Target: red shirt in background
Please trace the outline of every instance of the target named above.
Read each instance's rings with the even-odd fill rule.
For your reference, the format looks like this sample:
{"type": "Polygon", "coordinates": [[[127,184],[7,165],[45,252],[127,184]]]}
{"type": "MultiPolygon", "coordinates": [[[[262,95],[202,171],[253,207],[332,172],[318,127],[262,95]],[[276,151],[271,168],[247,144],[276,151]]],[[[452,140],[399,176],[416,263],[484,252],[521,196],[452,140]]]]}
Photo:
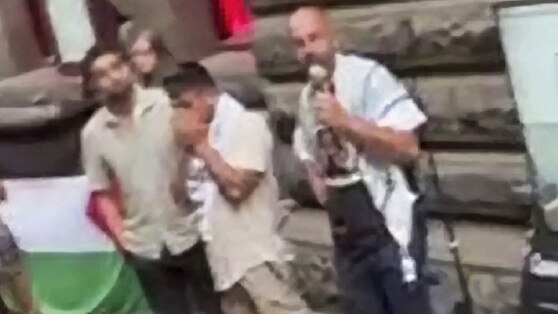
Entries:
{"type": "Polygon", "coordinates": [[[229,38],[246,30],[252,22],[253,19],[246,0],[215,0],[216,3],[215,8],[215,19],[220,39],[224,40],[229,38]]]}

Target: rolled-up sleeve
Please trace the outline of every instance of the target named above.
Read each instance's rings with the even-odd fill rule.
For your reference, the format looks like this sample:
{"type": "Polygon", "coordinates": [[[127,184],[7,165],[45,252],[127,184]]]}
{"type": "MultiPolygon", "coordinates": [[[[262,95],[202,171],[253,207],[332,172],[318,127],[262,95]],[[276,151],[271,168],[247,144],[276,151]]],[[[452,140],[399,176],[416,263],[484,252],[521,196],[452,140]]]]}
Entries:
{"type": "Polygon", "coordinates": [[[94,191],[105,191],[111,189],[111,182],[108,174],[108,170],[105,162],[100,152],[99,145],[94,133],[87,127],[82,131],[81,138],[82,160],[82,165],[90,184],[91,189],[94,191]]]}
{"type": "Polygon", "coordinates": [[[411,97],[403,84],[396,79],[385,67],[378,65],[372,69],[368,78],[368,82],[365,92],[365,108],[364,113],[367,119],[374,122],[381,127],[389,127],[396,130],[407,131],[415,130],[427,121],[425,114],[421,111],[416,103],[411,97]]]}

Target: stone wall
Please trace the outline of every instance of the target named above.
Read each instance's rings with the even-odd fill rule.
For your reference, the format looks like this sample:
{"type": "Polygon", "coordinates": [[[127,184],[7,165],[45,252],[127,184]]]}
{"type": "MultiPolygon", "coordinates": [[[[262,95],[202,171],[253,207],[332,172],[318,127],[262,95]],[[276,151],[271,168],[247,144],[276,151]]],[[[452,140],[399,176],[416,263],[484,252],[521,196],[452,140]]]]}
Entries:
{"type": "MultiPolygon", "coordinates": [[[[343,50],[376,57],[387,63],[390,68],[399,72],[415,71],[425,68],[432,68],[446,72],[448,65],[464,68],[501,68],[503,60],[496,26],[491,7],[494,1],[488,0],[468,1],[420,1],[374,5],[373,1],[363,4],[330,9],[330,15],[337,28],[339,41],[343,50]]],[[[286,14],[280,13],[261,16],[256,25],[258,34],[256,38],[256,49],[262,73],[267,76],[280,76],[299,72],[301,68],[295,60],[286,32],[286,14]]]]}
{"type": "MultiPolygon", "coordinates": [[[[524,221],[529,217],[531,188],[527,182],[528,174],[523,138],[505,68],[493,7],[495,0],[451,1],[424,0],[408,2],[347,0],[323,0],[313,2],[325,5],[336,28],[342,50],[374,58],[384,63],[399,76],[430,118],[422,139],[424,153],[418,168],[420,177],[425,184],[428,206],[434,212],[487,216],[494,218],[507,218],[524,221]]],[[[303,85],[304,71],[297,61],[287,34],[287,18],[290,10],[307,1],[299,0],[255,0],[254,5],[258,17],[255,28],[254,51],[259,72],[265,78],[274,109],[294,114],[298,95],[303,85]]],[[[299,169],[284,166],[285,169],[299,169]]]]}
{"type": "Polygon", "coordinates": [[[148,0],[110,0],[120,12],[133,20],[134,26],[134,31],[145,29],[153,29],[160,33],[165,44],[174,57],[181,62],[196,61],[217,52],[218,41],[214,27],[210,1],[185,0],[160,0],[156,1],[148,0]]]}

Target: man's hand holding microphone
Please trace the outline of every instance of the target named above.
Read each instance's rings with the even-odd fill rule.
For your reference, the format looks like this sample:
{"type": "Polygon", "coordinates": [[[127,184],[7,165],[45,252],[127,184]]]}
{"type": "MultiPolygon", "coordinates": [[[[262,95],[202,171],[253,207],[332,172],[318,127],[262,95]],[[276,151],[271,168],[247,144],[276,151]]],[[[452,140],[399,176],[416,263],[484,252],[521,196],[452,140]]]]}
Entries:
{"type": "Polygon", "coordinates": [[[314,105],[314,112],[319,123],[337,130],[339,129],[343,129],[347,123],[349,116],[348,112],[343,108],[335,96],[334,86],[331,82],[331,76],[325,68],[315,64],[310,66],[309,70],[309,74],[314,96],[313,107],[314,105]]]}

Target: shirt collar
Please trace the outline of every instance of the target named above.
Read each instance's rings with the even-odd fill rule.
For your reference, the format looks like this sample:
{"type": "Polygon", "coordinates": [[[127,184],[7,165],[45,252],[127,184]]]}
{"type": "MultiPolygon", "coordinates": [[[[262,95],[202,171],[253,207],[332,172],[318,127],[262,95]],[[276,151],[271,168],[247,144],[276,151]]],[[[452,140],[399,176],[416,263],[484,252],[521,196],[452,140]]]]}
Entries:
{"type": "Polygon", "coordinates": [[[332,76],[332,80],[334,84],[334,85],[338,85],[340,83],[342,74],[341,74],[343,67],[344,62],[345,60],[343,55],[339,53],[335,53],[335,60],[334,71],[332,76]]]}
{"type": "Polygon", "coordinates": [[[226,114],[228,103],[228,98],[226,93],[222,93],[218,98],[214,114],[213,121],[211,122],[212,126],[213,124],[217,125],[221,123],[226,114]]]}
{"type": "Polygon", "coordinates": [[[242,110],[243,106],[239,103],[232,97],[226,93],[222,93],[218,98],[217,104],[215,110],[213,119],[210,124],[210,132],[209,137],[214,141],[219,141],[221,133],[221,129],[223,128],[226,121],[235,121],[235,116],[239,110],[242,110]]]}
{"type": "Polygon", "coordinates": [[[209,138],[214,142],[218,140],[221,127],[223,120],[226,115],[227,103],[226,98],[226,94],[221,94],[218,98],[217,102],[215,106],[213,118],[210,123],[209,138]]]}

